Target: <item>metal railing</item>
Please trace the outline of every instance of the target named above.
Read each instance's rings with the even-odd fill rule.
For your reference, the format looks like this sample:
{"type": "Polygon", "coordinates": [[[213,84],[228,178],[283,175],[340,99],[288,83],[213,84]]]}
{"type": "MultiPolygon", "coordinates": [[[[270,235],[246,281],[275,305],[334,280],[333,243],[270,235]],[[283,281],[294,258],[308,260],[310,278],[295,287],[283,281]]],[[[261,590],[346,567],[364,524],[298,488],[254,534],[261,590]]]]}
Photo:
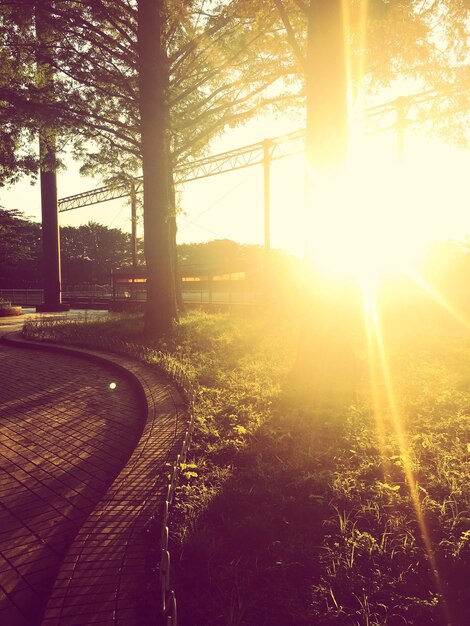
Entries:
{"type": "MultiPolygon", "coordinates": [[[[263,295],[255,291],[227,290],[216,291],[205,288],[182,290],[183,301],[188,304],[210,304],[219,305],[255,304],[259,302],[263,295]]],[[[106,308],[111,302],[146,302],[145,290],[133,293],[129,296],[122,293],[113,295],[109,293],[101,293],[94,291],[84,290],[80,291],[62,291],[62,299],[64,303],[86,305],[102,304],[106,308]]],[[[0,289],[0,298],[9,301],[13,305],[33,307],[44,303],[43,289],[0,289]]]]}
{"type": "Polygon", "coordinates": [[[0,289],[0,298],[11,302],[12,305],[33,306],[43,303],[43,289],[0,289]]]}

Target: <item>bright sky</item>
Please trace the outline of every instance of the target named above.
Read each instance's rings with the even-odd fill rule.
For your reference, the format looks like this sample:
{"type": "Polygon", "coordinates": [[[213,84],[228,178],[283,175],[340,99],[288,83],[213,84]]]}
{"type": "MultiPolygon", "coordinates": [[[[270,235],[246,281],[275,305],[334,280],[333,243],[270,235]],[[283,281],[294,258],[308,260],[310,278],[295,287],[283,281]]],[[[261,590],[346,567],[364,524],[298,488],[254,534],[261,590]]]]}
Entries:
{"type": "MultiPolygon", "coordinates": [[[[468,190],[468,173],[470,169],[470,153],[446,144],[442,140],[425,138],[411,128],[406,131],[405,158],[406,197],[414,201],[396,209],[403,226],[409,228],[411,237],[426,240],[440,238],[461,238],[470,232],[470,204],[468,190]]],[[[243,243],[263,243],[263,174],[261,165],[188,183],[182,191],[181,202],[183,213],[179,219],[178,242],[199,242],[222,238],[228,238],[243,243]]],[[[318,224],[311,224],[312,216],[304,213],[305,168],[302,154],[271,163],[271,235],[272,245],[303,255],[312,229],[317,229],[318,224]]],[[[362,172],[365,166],[371,173],[371,181],[381,181],[384,202],[397,185],[396,164],[396,148],[394,132],[390,131],[369,137],[367,149],[361,148],[360,156],[362,172]]],[[[238,147],[298,129],[300,123],[288,119],[274,120],[267,118],[252,123],[225,136],[214,146],[214,153],[238,147]]],[[[130,207],[121,201],[113,201],[60,214],[60,225],[79,225],[91,220],[130,231],[130,207]]],[[[7,208],[18,208],[35,219],[40,220],[39,187],[24,181],[10,190],[1,190],[0,204],[7,208]]],[[[69,170],[60,174],[58,180],[60,198],[100,186],[100,182],[78,177],[77,168],[71,163],[69,170]]],[[[350,212],[336,217],[335,228],[341,232],[341,224],[347,225],[352,216],[350,212]]],[[[384,216],[379,206],[375,214],[379,220],[384,216]]],[[[380,206],[380,191],[375,190],[380,206]]]]}
{"type": "MultiPolygon", "coordinates": [[[[188,183],[182,191],[181,204],[183,212],[179,220],[179,242],[198,242],[221,238],[228,238],[245,243],[263,243],[263,175],[261,165],[249,168],[188,183]]],[[[286,119],[280,120],[264,119],[226,134],[218,140],[213,149],[214,154],[260,141],[266,138],[299,129],[299,123],[286,119]]],[[[111,227],[116,227],[131,232],[130,206],[121,199],[60,214],[60,225],[78,225],[94,220],[111,227]]],[[[9,190],[0,189],[0,204],[8,209],[18,208],[35,220],[40,220],[40,202],[39,183],[33,186],[25,179],[9,190]]],[[[58,193],[60,198],[90,190],[102,186],[101,181],[83,177],[78,174],[78,166],[70,160],[67,171],[58,173],[58,193]]],[[[279,178],[292,178],[292,159],[286,159],[272,165],[273,218],[277,209],[275,200],[279,178]]],[[[276,237],[276,220],[273,224],[273,245],[283,247],[282,237],[276,237]]],[[[299,156],[296,174],[299,168],[303,170],[303,160],[299,156]]],[[[303,189],[303,173],[296,184],[303,189]]],[[[286,184],[293,185],[293,179],[286,184]]]]}

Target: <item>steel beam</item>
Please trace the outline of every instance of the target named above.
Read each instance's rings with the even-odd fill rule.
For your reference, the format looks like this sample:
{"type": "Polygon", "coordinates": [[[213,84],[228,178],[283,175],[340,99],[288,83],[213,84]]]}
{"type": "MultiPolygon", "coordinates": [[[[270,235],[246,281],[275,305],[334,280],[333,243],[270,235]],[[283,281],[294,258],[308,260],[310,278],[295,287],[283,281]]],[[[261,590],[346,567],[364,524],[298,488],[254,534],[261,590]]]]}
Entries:
{"type": "MultiPolygon", "coordinates": [[[[444,99],[464,94],[468,87],[468,82],[457,85],[398,98],[383,104],[368,108],[364,112],[366,132],[372,134],[394,129],[397,133],[398,146],[403,146],[403,134],[405,126],[425,121],[432,107],[444,99]],[[410,119],[402,114],[402,110],[408,112],[413,111],[417,114],[410,119]],[[390,124],[384,127],[383,120],[392,115],[390,124]]],[[[176,183],[181,184],[195,180],[249,167],[263,164],[265,160],[264,146],[265,140],[236,149],[188,162],[175,168],[176,183]]],[[[59,203],[59,213],[112,200],[127,197],[132,193],[129,185],[123,185],[107,186],[60,199],[59,203]]],[[[270,160],[277,160],[301,152],[305,145],[305,129],[296,131],[269,139],[270,143],[270,160]]],[[[136,194],[142,191],[142,177],[134,178],[136,194]]],[[[465,107],[448,112],[451,114],[465,109],[465,107]]],[[[429,115],[431,120],[436,115],[429,115]]]]}

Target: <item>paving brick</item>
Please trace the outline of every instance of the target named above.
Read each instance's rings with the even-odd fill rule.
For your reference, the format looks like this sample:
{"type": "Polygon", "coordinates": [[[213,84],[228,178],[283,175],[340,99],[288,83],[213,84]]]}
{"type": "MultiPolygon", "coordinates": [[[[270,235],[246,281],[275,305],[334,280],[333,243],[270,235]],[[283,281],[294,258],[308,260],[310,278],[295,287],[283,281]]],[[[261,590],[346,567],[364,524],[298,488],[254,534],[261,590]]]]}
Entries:
{"type": "MultiPolygon", "coordinates": [[[[106,368],[73,356],[37,350],[29,351],[0,345],[0,374],[7,382],[7,391],[0,390],[0,432],[2,436],[0,492],[8,494],[9,509],[5,518],[19,559],[17,570],[8,560],[0,561],[0,589],[3,572],[11,577],[10,589],[15,589],[15,603],[11,602],[12,592],[7,592],[4,607],[11,619],[16,609],[17,621],[8,622],[9,626],[25,626],[25,614],[29,620],[26,626],[148,626],[151,622],[145,600],[147,554],[152,549],[158,551],[158,546],[150,544],[145,525],[161,507],[169,471],[166,464],[177,457],[187,425],[187,416],[180,396],[156,370],[126,358],[110,356],[106,357],[136,375],[145,393],[148,408],[143,416],[141,398],[127,379],[106,368]],[[51,548],[49,557],[35,560],[36,550],[23,563],[21,548],[27,546],[28,536],[51,548]],[[38,595],[37,612],[32,611],[31,591],[38,595]],[[109,380],[117,381],[117,389],[109,390],[109,380]],[[22,604],[27,595],[29,604],[26,610],[22,604]]],[[[0,510],[0,558],[4,533],[0,510]]]]}
{"type": "Polygon", "coordinates": [[[10,626],[38,625],[47,599],[44,594],[50,592],[62,561],[78,530],[132,453],[141,431],[144,418],[138,394],[124,377],[119,377],[119,392],[112,395],[104,391],[111,375],[106,368],[68,356],[38,351],[28,351],[0,344],[0,488],[2,507],[0,519],[0,584],[7,593],[0,602],[1,615],[8,615],[8,620],[0,623],[10,626]],[[109,437],[113,440],[113,453],[102,456],[98,441],[103,442],[109,437]],[[63,437],[71,425],[76,436],[63,437]],[[66,403],[60,402],[63,396],[67,397],[66,403]]]}

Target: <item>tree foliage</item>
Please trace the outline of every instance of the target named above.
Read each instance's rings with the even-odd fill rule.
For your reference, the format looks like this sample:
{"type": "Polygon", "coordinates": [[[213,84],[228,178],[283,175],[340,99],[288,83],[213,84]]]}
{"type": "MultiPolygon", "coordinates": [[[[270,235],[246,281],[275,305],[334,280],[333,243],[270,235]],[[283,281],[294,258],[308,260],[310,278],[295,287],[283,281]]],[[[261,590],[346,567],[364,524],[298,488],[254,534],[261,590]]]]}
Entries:
{"type": "MultiPolygon", "coordinates": [[[[470,78],[468,68],[468,27],[470,15],[470,6],[467,0],[444,0],[440,3],[429,0],[397,0],[393,2],[386,0],[350,0],[341,3],[342,25],[344,32],[349,101],[359,108],[363,105],[363,99],[366,94],[376,93],[381,89],[405,80],[416,85],[416,90],[440,89],[446,97],[438,101],[429,103],[422,115],[432,119],[432,130],[436,130],[449,140],[468,146],[468,118],[470,78]]],[[[308,32],[314,28],[314,21],[308,21],[313,15],[317,15],[316,21],[321,21],[321,13],[329,3],[323,3],[319,0],[275,0],[276,10],[274,20],[283,26],[292,54],[298,59],[304,85],[312,71],[312,60],[308,58],[308,32]]],[[[319,60],[327,67],[331,67],[331,59],[324,57],[319,60]]]]}
{"type": "Polygon", "coordinates": [[[40,114],[36,102],[34,60],[31,42],[31,33],[32,25],[31,12],[20,6],[2,2],[0,13],[0,66],[2,70],[0,74],[0,186],[17,182],[24,174],[36,176],[38,168],[37,152],[32,142],[40,114]]]}
{"type": "Polygon", "coordinates": [[[39,225],[25,218],[21,211],[0,209],[0,286],[8,287],[36,286],[38,275],[42,261],[41,234],[39,225]]]}
{"type": "Polygon", "coordinates": [[[129,266],[131,261],[131,249],[130,236],[119,229],[107,227],[95,222],[91,221],[84,225],[73,227],[69,226],[61,228],[61,245],[64,283],[69,284],[90,283],[109,284],[112,271],[120,267],[129,266]]]}
{"type": "Polygon", "coordinates": [[[203,273],[204,271],[216,274],[220,274],[243,271],[247,268],[256,267],[261,267],[263,262],[264,256],[263,248],[260,246],[246,245],[239,244],[231,240],[225,239],[221,240],[215,240],[204,243],[182,244],[178,246],[178,254],[180,261],[180,267],[188,272],[203,273]]]}
{"type": "MultiPolygon", "coordinates": [[[[32,16],[35,0],[0,2],[0,30],[5,46],[3,51],[17,79],[2,95],[6,98],[1,104],[9,115],[13,107],[19,109],[33,128],[42,119],[54,120],[64,133],[73,131],[76,154],[84,164],[84,171],[103,174],[109,178],[139,172],[141,160],[139,99],[139,55],[137,37],[137,2],[120,0],[65,0],[53,2],[48,8],[51,27],[58,35],[53,44],[56,77],[55,102],[41,107],[34,68],[35,48],[32,16]],[[27,52],[27,56],[14,62],[17,49],[27,52]]],[[[167,60],[168,82],[169,132],[174,164],[203,152],[210,141],[228,127],[241,123],[264,108],[295,101],[297,93],[286,93],[285,86],[295,69],[282,37],[267,29],[257,13],[242,0],[208,3],[201,0],[168,0],[161,5],[165,11],[162,38],[167,60]]],[[[24,126],[24,119],[17,118],[19,128],[24,126]]]]}
{"type": "MultiPolygon", "coordinates": [[[[94,221],[78,227],[68,226],[61,228],[62,267],[65,286],[89,283],[110,284],[112,269],[130,265],[131,253],[130,236],[119,229],[109,228],[94,221]]],[[[20,211],[0,209],[0,288],[38,288],[42,287],[41,278],[42,264],[41,227],[39,223],[29,220],[20,211]]]]}

